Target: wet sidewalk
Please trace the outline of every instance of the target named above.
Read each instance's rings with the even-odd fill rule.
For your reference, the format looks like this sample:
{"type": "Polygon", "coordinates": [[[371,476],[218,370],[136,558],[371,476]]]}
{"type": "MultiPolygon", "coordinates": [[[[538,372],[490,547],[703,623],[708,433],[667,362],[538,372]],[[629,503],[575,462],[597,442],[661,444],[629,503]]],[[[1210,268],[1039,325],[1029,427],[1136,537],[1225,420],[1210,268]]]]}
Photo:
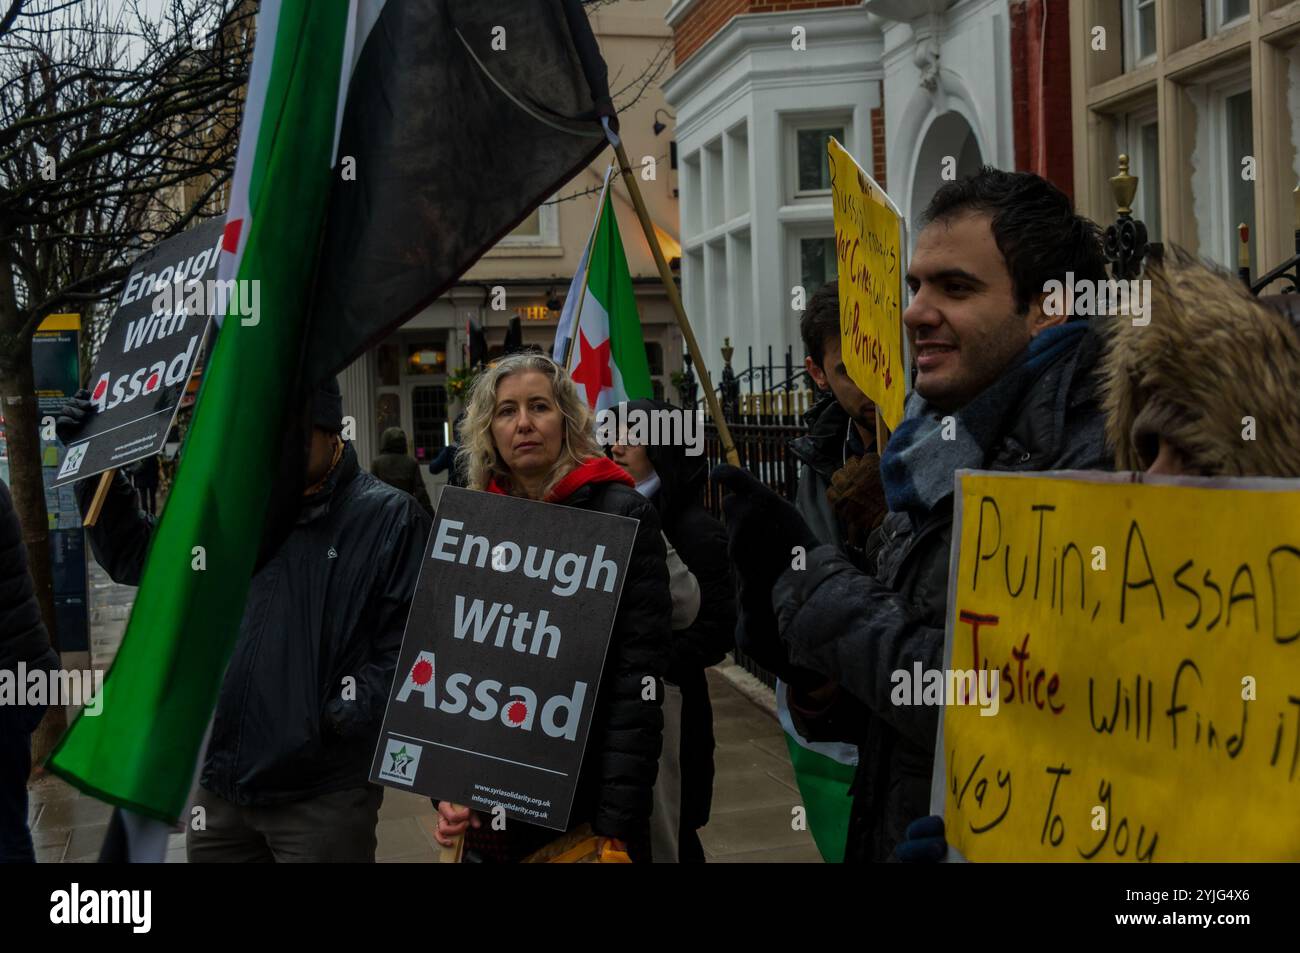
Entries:
{"type": "MultiPolygon", "coordinates": [[[[793,808],[800,803],[780,726],[762,703],[764,691],[734,665],[726,664],[708,672],[717,741],[715,789],[710,823],[699,834],[709,862],[821,862],[809,833],[792,828],[793,808]]],[[[112,808],[51,777],[43,777],[30,784],[31,804],[29,811],[38,862],[92,862],[97,859],[112,808]]],[[[438,848],[431,835],[436,816],[428,798],[387,788],[377,830],[379,862],[437,862],[438,848]]],[[[92,559],[90,563],[91,637],[92,666],[107,669],[119,646],[135,589],[114,585],[92,559]]],[[[167,862],[185,862],[184,835],[177,833],[170,841],[167,862]]]]}

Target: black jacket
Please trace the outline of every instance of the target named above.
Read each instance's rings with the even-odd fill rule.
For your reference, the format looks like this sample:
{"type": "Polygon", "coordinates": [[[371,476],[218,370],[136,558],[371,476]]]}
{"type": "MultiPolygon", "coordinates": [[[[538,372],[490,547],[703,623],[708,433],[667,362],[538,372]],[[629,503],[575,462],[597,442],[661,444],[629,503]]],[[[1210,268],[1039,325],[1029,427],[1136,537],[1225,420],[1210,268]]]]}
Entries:
{"type": "MultiPolygon", "coordinates": [[[[684,828],[697,829],[708,823],[714,775],[713,752],[715,747],[712,712],[705,669],[718,663],[734,648],[737,616],[735,600],[736,585],[727,552],[727,534],[721,523],[704,510],[702,496],[707,476],[707,463],[704,457],[688,457],[680,445],[650,445],[645,450],[662,484],[652,498],[665,535],[700,586],[700,608],[693,625],[672,633],[668,679],[682,689],[680,770],[682,779],[681,817],[684,828]]],[[[628,407],[666,408],[670,405],[638,401],[628,407]]]]}
{"type": "Polygon", "coordinates": [[[847,413],[832,395],[824,395],[803,417],[808,433],[789,442],[789,450],[799,461],[799,475],[795,506],[820,542],[842,549],[846,547],[846,533],[826,496],[832,477],[848,460],[861,456],[865,450],[847,413]]]}
{"type": "Polygon", "coordinates": [[[648,843],[652,796],[662,744],[662,683],[669,661],[672,609],[664,547],[655,507],[629,485],[612,482],[586,483],[559,504],[640,520],[620,600],[600,685],[588,749],[580,776],[571,825],[590,819],[594,832],[634,843],[648,843]],[[645,699],[645,677],[655,678],[654,700],[645,699]]]}
{"type": "Polygon", "coordinates": [[[57,665],[40,612],[21,531],[8,486],[0,479],[0,669],[13,671],[18,663],[48,665],[57,665]]]}
{"type": "Polygon", "coordinates": [[[432,517],[433,510],[418,463],[408,455],[406,435],[400,427],[393,427],[384,431],[381,440],[381,452],[372,462],[370,472],[385,483],[412,495],[420,506],[432,517]]]}
{"type": "MultiPolygon", "coordinates": [[[[904,513],[891,513],[868,542],[868,561],[875,573],[863,574],[829,545],[810,551],[806,571],[786,570],[779,579],[773,596],[782,635],[792,662],[838,682],[840,691],[834,702],[811,718],[795,716],[811,740],[843,740],[858,743],[859,763],[851,794],[854,798],[845,861],[889,860],[908,823],[930,813],[930,788],[939,712],[934,706],[895,706],[890,703],[891,673],[919,661],[924,669],[942,669],[952,528],[951,496],[915,528],[904,513]]],[[[1005,422],[998,447],[984,463],[987,470],[1109,469],[1093,373],[1099,353],[1099,340],[1089,332],[1074,351],[1045,370],[1005,422]]]]}
{"type": "MultiPolygon", "coordinates": [[[[361,470],[350,442],[323,490],[303,501],[296,526],[275,554],[252,579],[240,630],[218,699],[200,784],[217,794],[242,806],[289,802],[366,784],[431,521],[412,499],[361,470]]],[[[95,557],[116,582],[137,585],[155,520],[140,511],[130,486],[118,472],[98,522],[89,534],[95,557]]],[[[77,485],[84,509],[98,481],[86,480],[77,485]]]]}

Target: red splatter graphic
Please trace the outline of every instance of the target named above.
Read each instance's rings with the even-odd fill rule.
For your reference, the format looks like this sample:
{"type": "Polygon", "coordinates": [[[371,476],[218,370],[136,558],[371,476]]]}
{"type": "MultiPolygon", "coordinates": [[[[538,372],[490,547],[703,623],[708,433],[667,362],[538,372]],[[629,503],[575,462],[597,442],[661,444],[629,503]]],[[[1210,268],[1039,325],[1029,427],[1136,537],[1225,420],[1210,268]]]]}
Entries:
{"type": "Polygon", "coordinates": [[[433,675],[433,666],[426,660],[422,659],[415,664],[411,672],[411,679],[418,685],[423,685],[428,683],[433,675]]]}
{"type": "Polygon", "coordinates": [[[160,378],[158,374],[154,372],[146,381],[144,391],[146,393],[150,393],[156,389],[160,382],[160,378]]]}
{"type": "Polygon", "coordinates": [[[98,401],[102,398],[108,387],[108,377],[104,375],[96,386],[92,395],[92,400],[98,401]]]}
{"type": "Polygon", "coordinates": [[[522,724],[526,718],[528,712],[526,704],[521,701],[513,701],[507,709],[507,717],[512,724],[517,725],[522,724]]]}

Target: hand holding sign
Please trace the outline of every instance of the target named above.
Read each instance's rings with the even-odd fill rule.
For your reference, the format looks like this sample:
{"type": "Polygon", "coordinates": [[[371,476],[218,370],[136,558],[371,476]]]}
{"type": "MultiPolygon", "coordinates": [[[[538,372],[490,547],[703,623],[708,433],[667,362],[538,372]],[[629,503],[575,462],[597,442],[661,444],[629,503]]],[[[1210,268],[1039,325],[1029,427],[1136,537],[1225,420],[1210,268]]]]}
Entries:
{"type": "Polygon", "coordinates": [[[444,491],[413,603],[372,771],[373,781],[423,793],[440,801],[438,841],[446,847],[482,823],[470,810],[499,810],[510,819],[565,831],[585,753],[607,647],[637,527],[635,520],[450,487],[444,491]]]}

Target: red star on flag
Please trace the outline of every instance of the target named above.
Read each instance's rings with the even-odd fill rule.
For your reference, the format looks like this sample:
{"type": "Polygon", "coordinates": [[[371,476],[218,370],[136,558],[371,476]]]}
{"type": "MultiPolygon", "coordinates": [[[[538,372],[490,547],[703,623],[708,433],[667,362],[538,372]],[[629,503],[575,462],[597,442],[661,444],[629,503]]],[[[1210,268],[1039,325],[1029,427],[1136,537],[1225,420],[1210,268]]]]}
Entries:
{"type": "Polygon", "coordinates": [[[606,387],[612,387],[613,383],[610,361],[610,343],[608,338],[595,348],[591,346],[584,333],[579,329],[580,360],[571,373],[572,381],[585,387],[587,403],[594,409],[601,391],[606,387]]]}

